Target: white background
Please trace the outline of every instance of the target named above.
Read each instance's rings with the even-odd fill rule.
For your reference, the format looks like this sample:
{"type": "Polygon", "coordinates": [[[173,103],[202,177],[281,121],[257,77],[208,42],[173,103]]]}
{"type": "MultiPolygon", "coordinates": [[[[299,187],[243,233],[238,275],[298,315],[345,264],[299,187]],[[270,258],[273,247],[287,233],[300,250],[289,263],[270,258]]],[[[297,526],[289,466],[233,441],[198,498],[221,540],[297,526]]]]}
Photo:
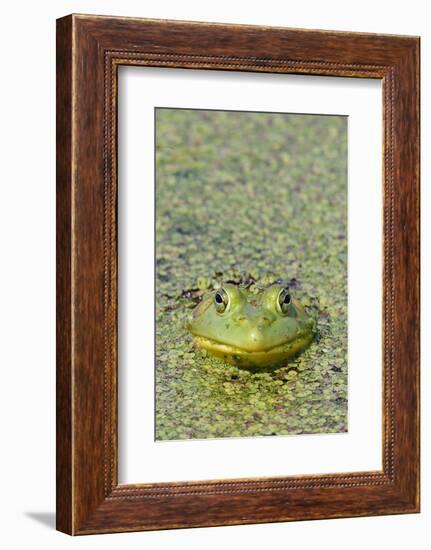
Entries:
{"type": "Polygon", "coordinates": [[[382,162],[382,88],[379,80],[234,73],[215,71],[194,71],[122,66],[119,75],[119,396],[119,480],[123,483],[219,479],[378,470],[382,470],[381,399],[382,394],[381,343],[382,190],[381,186],[382,162]],[[181,441],[154,441],[154,331],[142,328],[153,326],[153,305],[150,301],[154,291],[153,263],[154,257],[154,108],[161,107],[243,110],[348,115],[348,257],[349,321],[348,362],[348,433],[275,437],[234,438],[181,441]],[[364,288],[367,293],[367,307],[364,309],[364,288]],[[367,360],[364,360],[364,342],[367,343],[367,360]],[[363,223],[365,211],[368,223],[363,223]]]}
{"type": "MultiPolygon", "coordinates": [[[[387,547],[392,549],[429,548],[429,539],[425,540],[431,521],[430,383],[431,339],[424,337],[422,346],[423,434],[422,514],[279,524],[97,536],[74,539],[54,531],[54,428],[55,362],[54,343],[55,158],[55,18],[71,12],[110,14],[360,31],[413,34],[422,35],[422,98],[430,98],[431,33],[427,3],[418,0],[348,3],[341,1],[278,2],[267,0],[264,4],[226,0],[208,3],[185,0],[178,2],[164,0],[141,2],[131,0],[24,2],[17,1],[4,4],[2,12],[2,79],[0,109],[2,144],[0,220],[1,228],[1,362],[3,377],[0,402],[1,424],[1,543],[4,548],[31,548],[60,549],[67,547],[92,548],[214,548],[242,546],[250,548],[281,547],[352,549],[387,547]]],[[[429,159],[423,154],[422,230],[423,334],[429,334],[431,327],[430,287],[431,271],[431,200],[429,159]]],[[[429,100],[422,102],[422,151],[431,151],[431,122],[429,100]]]]}

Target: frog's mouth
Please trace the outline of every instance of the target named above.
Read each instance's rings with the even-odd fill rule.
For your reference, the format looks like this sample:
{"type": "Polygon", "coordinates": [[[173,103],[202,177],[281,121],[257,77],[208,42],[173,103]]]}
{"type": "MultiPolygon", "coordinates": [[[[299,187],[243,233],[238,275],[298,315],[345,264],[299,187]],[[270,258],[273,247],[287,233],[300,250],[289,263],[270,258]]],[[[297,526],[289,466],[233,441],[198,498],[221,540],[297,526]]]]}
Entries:
{"type": "Polygon", "coordinates": [[[234,356],[234,355],[243,356],[255,356],[273,354],[281,353],[281,352],[286,351],[286,347],[290,347],[288,340],[280,344],[270,345],[265,345],[262,343],[259,347],[255,345],[255,349],[245,348],[220,342],[206,337],[194,335],[195,343],[200,347],[219,355],[234,356]]]}
{"type": "Polygon", "coordinates": [[[260,347],[255,345],[255,349],[249,350],[230,344],[221,343],[206,337],[194,335],[195,344],[200,348],[206,350],[213,355],[227,362],[238,366],[251,367],[263,367],[274,366],[286,360],[301,351],[305,346],[309,344],[313,337],[311,333],[300,337],[271,346],[264,346],[262,341],[260,347]]]}

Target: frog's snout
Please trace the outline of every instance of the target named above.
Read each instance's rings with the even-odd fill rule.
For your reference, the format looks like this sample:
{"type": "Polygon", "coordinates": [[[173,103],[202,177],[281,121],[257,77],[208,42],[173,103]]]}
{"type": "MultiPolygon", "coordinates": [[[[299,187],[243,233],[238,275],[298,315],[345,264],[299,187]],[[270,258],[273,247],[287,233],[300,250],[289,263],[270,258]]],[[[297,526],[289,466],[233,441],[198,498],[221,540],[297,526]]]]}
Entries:
{"type": "Polygon", "coordinates": [[[240,315],[234,319],[234,322],[242,326],[248,325],[252,328],[257,328],[257,329],[269,326],[276,320],[276,316],[272,312],[268,311],[263,314],[258,314],[251,316],[240,315]]]}
{"type": "Polygon", "coordinates": [[[259,319],[259,325],[268,326],[272,324],[275,320],[275,316],[271,316],[265,315],[259,319]]]}

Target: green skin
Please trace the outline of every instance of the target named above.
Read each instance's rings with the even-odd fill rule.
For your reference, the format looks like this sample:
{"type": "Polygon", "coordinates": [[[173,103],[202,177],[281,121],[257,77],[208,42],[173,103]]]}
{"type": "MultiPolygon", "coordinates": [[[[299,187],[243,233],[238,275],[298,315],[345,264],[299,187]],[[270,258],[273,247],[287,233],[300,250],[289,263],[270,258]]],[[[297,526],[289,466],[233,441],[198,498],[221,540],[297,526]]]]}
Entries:
{"type": "Polygon", "coordinates": [[[309,315],[301,304],[293,298],[283,312],[278,302],[284,287],[277,285],[270,286],[257,295],[250,292],[246,289],[227,284],[222,287],[229,299],[224,312],[217,311],[215,299],[216,291],[212,292],[210,296],[202,301],[194,310],[192,316],[187,323],[187,328],[193,336],[196,345],[228,363],[246,367],[269,367],[279,365],[308,346],[314,338],[316,330],[316,320],[309,315]]]}

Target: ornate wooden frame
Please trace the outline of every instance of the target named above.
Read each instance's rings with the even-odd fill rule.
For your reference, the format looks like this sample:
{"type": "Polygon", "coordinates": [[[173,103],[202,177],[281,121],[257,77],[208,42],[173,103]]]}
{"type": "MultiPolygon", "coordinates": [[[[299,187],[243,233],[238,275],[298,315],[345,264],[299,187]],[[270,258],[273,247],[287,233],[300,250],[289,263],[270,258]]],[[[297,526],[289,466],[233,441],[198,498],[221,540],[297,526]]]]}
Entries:
{"type": "Polygon", "coordinates": [[[57,20],[57,529],[70,534],[79,534],[388,514],[419,512],[419,38],[414,37],[141,19],[73,15],[57,20]],[[384,157],[383,374],[383,471],[200,482],[119,485],[117,478],[117,343],[116,159],[117,137],[116,113],[117,67],[125,64],[132,65],[305,74],[375,78],[383,81],[384,123],[384,157]]]}

